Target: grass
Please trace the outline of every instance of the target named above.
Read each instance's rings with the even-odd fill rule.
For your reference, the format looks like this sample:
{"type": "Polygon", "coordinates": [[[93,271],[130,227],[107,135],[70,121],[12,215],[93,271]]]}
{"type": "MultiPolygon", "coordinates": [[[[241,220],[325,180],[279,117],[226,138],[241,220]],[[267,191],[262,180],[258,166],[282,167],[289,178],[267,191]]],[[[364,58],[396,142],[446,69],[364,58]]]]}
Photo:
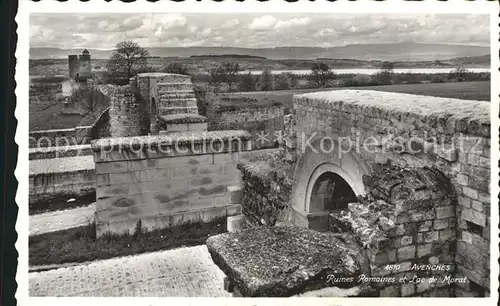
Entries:
{"type": "Polygon", "coordinates": [[[96,195],[95,191],[79,196],[70,196],[72,195],[59,196],[42,200],[29,204],[29,215],[39,214],[43,213],[56,211],[76,208],[86,206],[96,201],[96,195]],[[67,200],[73,198],[76,200],[69,203],[67,200]]]}
{"type": "Polygon", "coordinates": [[[355,90],[370,90],[392,92],[413,94],[420,95],[472,100],[490,101],[490,81],[478,81],[476,82],[435,83],[425,84],[411,84],[397,85],[377,86],[355,87],[342,87],[313,89],[277,91],[265,92],[251,92],[233,93],[232,95],[240,97],[246,97],[251,99],[255,99],[260,102],[267,101],[270,105],[278,103],[282,104],[287,108],[293,108],[292,95],[297,94],[311,92],[352,89],[355,90]]]}
{"type": "Polygon", "coordinates": [[[42,130],[57,129],[74,128],[85,116],[78,114],[66,114],[61,112],[64,108],[63,102],[58,101],[49,101],[45,102],[32,102],[29,106],[29,131],[42,130]]]}
{"type": "Polygon", "coordinates": [[[226,218],[221,218],[207,223],[185,224],[174,228],[158,230],[147,232],[138,231],[131,235],[109,235],[96,239],[94,223],[81,227],[29,237],[29,266],[83,262],[144,253],[172,249],[185,246],[192,246],[204,244],[209,236],[217,235],[226,231],[226,218]]]}

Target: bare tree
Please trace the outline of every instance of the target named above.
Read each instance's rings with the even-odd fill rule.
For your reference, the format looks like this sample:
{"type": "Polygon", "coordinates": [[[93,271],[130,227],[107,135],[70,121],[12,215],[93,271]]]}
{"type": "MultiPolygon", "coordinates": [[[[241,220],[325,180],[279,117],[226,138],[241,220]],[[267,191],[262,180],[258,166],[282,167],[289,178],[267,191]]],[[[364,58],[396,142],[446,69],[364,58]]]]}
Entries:
{"type": "Polygon", "coordinates": [[[139,46],[136,42],[130,41],[124,41],[117,44],[110,59],[108,60],[107,67],[109,74],[112,76],[120,78],[129,78],[142,70],[147,70],[147,57],[149,56],[149,52],[145,49],[139,46]]]}
{"type": "Polygon", "coordinates": [[[315,63],[311,69],[313,77],[319,87],[321,87],[325,86],[330,78],[333,78],[333,73],[330,69],[329,65],[325,63],[321,62],[319,63],[315,63]]]}

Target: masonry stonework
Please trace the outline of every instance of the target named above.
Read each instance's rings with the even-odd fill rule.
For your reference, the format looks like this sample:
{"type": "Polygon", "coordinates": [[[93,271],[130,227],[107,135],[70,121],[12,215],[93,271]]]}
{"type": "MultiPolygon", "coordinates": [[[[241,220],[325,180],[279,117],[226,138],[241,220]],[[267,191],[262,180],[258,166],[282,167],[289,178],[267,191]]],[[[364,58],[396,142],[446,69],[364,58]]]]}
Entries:
{"type": "Polygon", "coordinates": [[[247,220],[249,215],[266,216],[266,209],[274,219],[281,217],[283,222],[318,230],[351,233],[366,249],[372,275],[387,276],[391,275],[426,278],[430,272],[410,271],[413,264],[440,264],[450,268],[445,272],[432,273],[437,277],[467,280],[451,282],[395,285],[376,286],[379,296],[488,296],[490,291],[489,276],[490,192],[490,108],[488,103],[483,102],[368,91],[343,90],[298,95],[294,97],[294,114],[285,118],[286,135],[281,155],[284,162],[290,164],[290,170],[270,163],[263,166],[255,163],[239,166],[243,173],[243,210],[247,220]],[[341,211],[313,211],[311,201],[314,183],[325,173],[334,173],[348,183],[359,200],[341,211]],[[263,200],[262,186],[268,186],[268,173],[278,173],[284,170],[291,180],[290,205],[282,205],[276,188],[267,188],[266,205],[246,205],[250,213],[245,213],[245,204],[263,200]],[[398,269],[390,271],[382,267],[397,264],[398,269]]]}
{"type": "MultiPolygon", "coordinates": [[[[94,156],[96,168],[96,179],[97,207],[96,224],[98,236],[108,233],[133,233],[139,221],[142,228],[149,230],[174,226],[189,222],[209,221],[216,217],[239,214],[241,210],[240,205],[230,203],[227,192],[227,187],[240,180],[240,174],[235,165],[241,161],[249,161],[260,152],[251,151],[249,134],[243,131],[226,131],[222,132],[192,132],[131,138],[118,138],[102,139],[93,143],[94,156]]],[[[265,155],[268,150],[260,153],[265,155]]]]}

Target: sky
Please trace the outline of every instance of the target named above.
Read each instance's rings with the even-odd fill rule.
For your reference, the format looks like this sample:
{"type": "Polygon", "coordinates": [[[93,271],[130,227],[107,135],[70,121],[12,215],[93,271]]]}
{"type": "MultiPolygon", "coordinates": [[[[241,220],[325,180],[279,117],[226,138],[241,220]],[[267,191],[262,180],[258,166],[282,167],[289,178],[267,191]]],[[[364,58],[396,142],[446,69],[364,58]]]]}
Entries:
{"type": "Polygon", "coordinates": [[[217,46],[259,48],[268,48],[280,46],[294,46],[329,47],[342,46],[350,44],[410,42],[425,43],[440,43],[489,46],[489,29],[490,23],[488,15],[464,15],[450,14],[446,15],[362,14],[290,14],[280,13],[258,14],[185,14],[181,13],[163,14],[53,14],[31,14],[30,19],[30,47],[39,47],[111,49],[119,42],[125,40],[134,40],[143,47],[166,47],[217,46]]]}

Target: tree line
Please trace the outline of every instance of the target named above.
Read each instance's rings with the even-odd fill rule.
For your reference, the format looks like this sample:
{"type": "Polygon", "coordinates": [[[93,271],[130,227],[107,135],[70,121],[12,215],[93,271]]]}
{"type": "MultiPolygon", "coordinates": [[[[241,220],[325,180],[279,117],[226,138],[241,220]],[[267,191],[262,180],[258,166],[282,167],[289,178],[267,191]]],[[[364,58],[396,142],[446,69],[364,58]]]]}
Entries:
{"type": "MultiPolygon", "coordinates": [[[[250,73],[242,73],[243,69],[237,62],[226,61],[208,70],[207,74],[198,74],[192,75],[194,81],[206,83],[215,91],[259,91],[284,90],[298,88],[316,88],[340,86],[341,87],[358,86],[388,85],[392,84],[430,82],[442,82],[465,81],[489,79],[489,75],[471,73],[461,66],[447,74],[426,75],[394,73],[394,63],[388,61],[382,62],[379,68],[379,72],[374,75],[336,75],[329,65],[323,62],[314,63],[308,75],[298,75],[290,73],[274,74],[266,69],[258,75],[250,73]]],[[[111,57],[107,62],[106,68],[107,70],[106,83],[127,84],[130,78],[138,73],[147,72],[162,72],[189,75],[188,67],[181,63],[177,62],[170,63],[159,71],[149,67],[147,59],[150,55],[148,51],[132,41],[125,41],[117,44],[111,57]]]]}

